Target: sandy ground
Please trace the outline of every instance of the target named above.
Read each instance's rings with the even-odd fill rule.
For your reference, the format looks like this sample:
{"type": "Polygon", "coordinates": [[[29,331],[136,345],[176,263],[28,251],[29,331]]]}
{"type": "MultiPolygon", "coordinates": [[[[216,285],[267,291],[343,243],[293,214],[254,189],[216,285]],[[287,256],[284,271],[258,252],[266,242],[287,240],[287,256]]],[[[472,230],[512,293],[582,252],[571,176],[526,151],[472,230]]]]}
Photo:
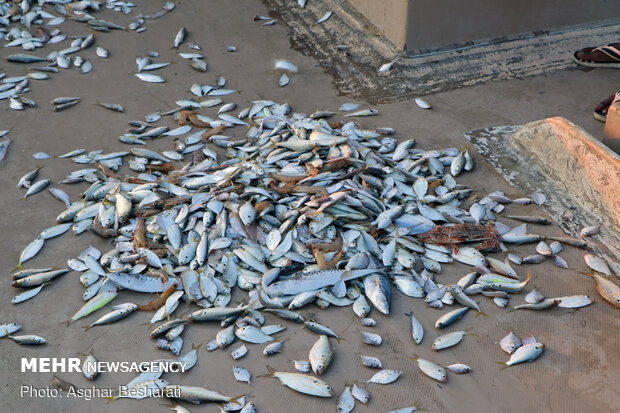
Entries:
{"type": "MultiPolygon", "coordinates": [[[[290,49],[286,26],[281,22],[271,28],[252,21],[252,15],[267,13],[260,2],[254,0],[181,2],[173,13],[150,23],[145,34],[118,32],[97,35],[97,44],[110,49],[110,59],[97,59],[93,48],[82,54],[92,59],[95,68],[88,76],[66,70],[46,81],[34,81],[28,97],[40,103],[37,108],[18,113],[0,101],[0,127],[13,129],[9,136],[13,140],[7,160],[0,167],[0,205],[3,236],[0,241],[0,259],[7,275],[0,289],[0,312],[3,321],[17,321],[23,325],[22,333],[42,334],[50,343],[41,347],[26,347],[4,340],[0,342],[0,411],[98,412],[165,411],[162,400],[120,401],[107,405],[105,400],[21,398],[20,385],[48,386],[52,373],[19,373],[21,357],[70,357],[93,350],[99,360],[149,360],[168,356],[148,340],[148,314],[135,314],[120,323],[83,332],[82,328],[92,317],[68,328],[61,326],[82,304],[82,290],[78,273],[69,273],[43,290],[37,298],[14,307],[9,301],[16,293],[7,280],[22,248],[41,230],[51,225],[64,207],[46,191],[22,202],[23,192],[15,188],[18,178],[38,164],[45,166],[40,175],[57,182],[78,166],[67,160],[34,161],[32,154],[40,150],[56,155],[78,148],[113,151],[129,149],[115,138],[125,131],[129,119],[140,119],[149,112],[173,108],[175,99],[190,97],[188,90],[191,83],[211,83],[222,73],[239,93],[228,99],[244,107],[247,101],[263,98],[290,103],[297,111],[334,110],[349,99],[338,95],[317,62],[290,49]],[[170,49],[175,32],[183,25],[189,30],[188,40],[202,44],[209,68],[208,74],[196,73],[170,49]],[[165,84],[146,84],[133,77],[135,58],[148,50],[159,50],[162,60],[177,63],[157,72],[168,80],[165,84]],[[272,61],[287,57],[302,68],[286,88],[278,88],[272,61]],[[82,96],[83,102],[66,112],[54,113],[48,101],[59,96],[82,96]],[[94,105],[98,100],[123,104],[128,110],[123,114],[113,113],[94,105]],[[237,45],[238,53],[226,53],[226,45],[237,45]]],[[[385,411],[419,402],[427,411],[462,412],[520,412],[617,411],[620,401],[617,389],[619,374],[618,310],[606,305],[595,292],[592,281],[573,270],[561,270],[549,262],[530,267],[534,277],[526,292],[536,288],[548,296],[591,294],[596,303],[578,311],[557,309],[541,312],[505,312],[483,296],[480,304],[488,316],[475,318],[471,312],[450,330],[472,327],[476,337],[468,337],[455,348],[434,354],[429,345],[438,334],[432,326],[442,312],[395,292],[390,317],[371,312],[379,325],[372,330],[384,336],[384,344],[377,348],[366,346],[359,340],[361,327],[350,309],[310,307],[318,321],[341,333],[346,340],[335,344],[336,357],[323,377],[339,394],[346,383],[367,381],[375,372],[359,364],[359,354],[380,356],[385,367],[404,371],[399,381],[387,386],[368,384],[373,399],[365,406],[358,403],[357,412],[385,411]],[[531,331],[547,346],[544,355],[534,363],[501,370],[495,362],[508,359],[496,343],[511,330],[521,336],[531,331]],[[473,367],[473,373],[463,376],[450,375],[449,382],[440,385],[422,374],[407,357],[415,353],[444,365],[460,361],[473,367]],[[406,312],[413,310],[426,328],[426,336],[420,347],[413,344],[406,312]]],[[[549,116],[562,115],[600,137],[603,126],[591,118],[592,105],[617,90],[620,72],[569,70],[525,79],[500,82],[431,95],[432,111],[422,111],[411,101],[378,106],[381,116],[362,120],[367,127],[394,126],[400,138],[415,137],[419,148],[464,147],[463,132],[488,126],[521,123],[549,116]]],[[[203,386],[230,395],[249,394],[261,412],[336,411],[336,397],[326,400],[300,395],[280,386],[275,379],[255,377],[267,372],[266,364],[280,370],[292,370],[290,359],[305,359],[315,334],[285,321],[285,352],[267,359],[261,353],[261,345],[249,345],[248,356],[234,363],[227,350],[210,352],[200,348],[198,366],[183,376],[167,376],[172,383],[203,386]],[[253,376],[252,385],[233,382],[232,364],[248,367],[253,376]]],[[[74,257],[90,243],[106,252],[111,246],[89,233],[78,237],[67,234],[50,241],[28,267],[53,266],[74,257]]],[[[523,195],[507,184],[478,156],[476,170],[458,179],[483,193],[502,188],[510,197],[523,195]]],[[[187,328],[183,335],[185,348],[212,340],[220,326],[203,324],[187,328]]],[[[94,383],[102,389],[127,383],[134,374],[104,374],[94,383]]],[[[470,269],[462,264],[447,265],[439,278],[443,284],[455,282],[470,269]]],[[[562,255],[574,270],[585,271],[582,252],[568,247],[562,255]]],[[[93,385],[78,373],[58,375],[82,389],[93,385]]],[[[117,301],[148,302],[152,297],[122,292],[117,301]]],[[[13,76],[25,72],[25,67],[3,62],[2,70],[13,76]]],[[[87,28],[74,22],[64,27],[67,34],[87,34],[87,28]]],[[[168,150],[173,145],[169,139],[160,139],[149,147],[168,150]]],[[[557,226],[534,228],[537,233],[561,235],[557,226]]],[[[188,406],[191,411],[217,412],[216,405],[188,406]]],[[[128,19],[115,13],[101,12],[99,17],[124,22],[128,19]]],[[[84,185],[62,187],[75,199],[84,185]]],[[[139,0],[137,10],[152,11],[159,7],[139,0]]],[[[510,205],[507,212],[533,212],[510,205]]],[[[4,62],[9,49],[0,49],[0,61],[4,62]]],[[[533,246],[514,249],[533,254],[533,246]]],[[[513,297],[513,304],[522,302],[523,294],[513,297]]],[[[282,323],[278,318],[267,317],[270,323],[282,323]]]]}

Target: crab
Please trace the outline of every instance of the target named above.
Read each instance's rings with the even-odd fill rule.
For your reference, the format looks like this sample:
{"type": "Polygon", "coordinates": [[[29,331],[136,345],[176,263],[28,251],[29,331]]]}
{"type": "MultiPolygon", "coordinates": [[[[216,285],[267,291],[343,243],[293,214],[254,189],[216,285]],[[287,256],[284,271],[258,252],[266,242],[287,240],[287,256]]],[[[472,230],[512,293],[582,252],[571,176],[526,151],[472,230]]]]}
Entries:
{"type": "Polygon", "coordinates": [[[499,249],[499,244],[502,239],[498,232],[493,228],[471,223],[466,223],[448,226],[443,225],[437,226],[431,230],[415,236],[424,242],[434,243],[437,244],[451,246],[458,251],[458,244],[479,242],[479,245],[475,248],[480,251],[494,251],[499,249]]]}

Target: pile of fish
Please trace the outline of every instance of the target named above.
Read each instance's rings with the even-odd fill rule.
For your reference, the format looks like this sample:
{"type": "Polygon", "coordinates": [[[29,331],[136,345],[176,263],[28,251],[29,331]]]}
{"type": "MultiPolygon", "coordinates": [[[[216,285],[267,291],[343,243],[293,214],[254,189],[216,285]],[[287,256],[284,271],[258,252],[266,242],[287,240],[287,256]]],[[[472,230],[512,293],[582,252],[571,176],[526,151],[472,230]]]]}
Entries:
{"type": "Polygon", "coordinates": [[[512,332],[511,332],[501,340],[499,344],[502,350],[511,355],[510,359],[506,362],[497,362],[500,364],[504,364],[503,368],[506,368],[516,364],[532,361],[539,357],[544,352],[544,344],[537,341],[531,332],[525,337],[521,339],[512,332]]]}
{"type": "MultiPolygon", "coordinates": [[[[304,325],[318,336],[306,360],[293,361],[294,372],[270,370],[270,375],[294,391],[321,397],[332,397],[334,388],[318,377],[328,369],[337,349],[332,342],[341,338],[331,328],[302,316],[298,310],[314,303],[319,307],[350,307],[364,327],[374,327],[377,321],[368,317],[372,309],[389,315],[394,288],[412,299],[411,306],[456,307],[438,317],[434,328],[444,330],[472,311],[485,314],[473,295],[488,296],[498,307],[506,307],[512,295],[521,292],[533,278],[530,269],[524,281],[512,266],[558,257],[563,245],[586,248],[584,240],[529,234],[527,224],[548,224],[547,219],[531,216],[510,216],[526,223],[511,229],[497,219],[507,203],[531,204],[529,197],[512,200],[499,191],[482,197],[455,179],[475,166],[469,151],[450,148],[424,150],[416,148],[414,138],[397,142],[392,128],[364,129],[355,118],[378,115],[375,109],[356,110],[358,105],[344,104],[341,112],[320,111],[309,115],[291,112],[290,105],[258,99],[234,116],[228,113],[237,108],[234,104],[222,105],[215,118],[196,112],[220,105],[226,81],[220,77],[214,85],[192,85],[192,94],[210,99],[177,101],[178,108],[165,114],[153,113],[130,124],[134,129],[119,137],[122,142],[135,145],[127,151],[108,153],[79,149],[60,156],[90,166],[70,173],[62,184],[90,184],[74,202],[58,187],[55,196],[68,205],[55,222],[23,250],[11,286],[24,289],[12,302],[21,303],[52,287],[52,281],[71,271],[79,271],[85,304],[67,321],[69,325],[110,305],[125,290],[159,296],[147,304],[124,303],[111,306],[111,311],[84,326],[87,330],[124,319],[137,311],[153,311],[151,337],[158,347],[196,365],[197,348],[182,355],[183,331],[196,323],[219,322],[222,329],[206,346],[208,350],[223,349],[238,341],[244,342],[230,353],[236,361],[248,352],[246,344],[262,344],[265,357],[279,354],[286,344],[273,336],[287,327],[277,324],[266,324],[265,314],[304,325]],[[90,247],[67,262],[68,268],[23,269],[22,265],[37,255],[46,242],[71,230],[77,235],[90,230],[115,245],[107,252],[90,247]],[[443,284],[438,276],[453,260],[471,266],[472,270],[453,285],[443,284]],[[504,245],[536,243],[537,258],[521,258],[504,245]],[[174,137],[170,150],[160,152],[144,147],[150,140],[174,137]],[[194,307],[186,318],[174,314],[182,300],[194,307]],[[156,123],[170,115],[178,122],[174,129],[156,123]],[[503,250],[507,261],[492,258],[488,253],[503,250]],[[232,294],[245,296],[242,304],[232,305],[232,294]],[[241,137],[233,133],[240,125],[247,129],[241,137]],[[124,161],[134,173],[122,169],[124,161]]],[[[229,403],[224,409],[254,411],[254,406],[204,388],[170,385],[160,374],[138,376],[129,386],[180,390],[180,401],[229,403]]],[[[546,298],[532,291],[516,309],[577,308],[593,303],[589,296],[546,298]]],[[[516,350],[506,366],[533,360],[543,352],[542,343],[502,339],[502,348],[516,350]]],[[[414,355],[421,372],[440,382],[448,381],[448,371],[457,374],[470,372],[470,367],[460,362],[444,367],[414,355]]],[[[364,366],[381,369],[367,383],[389,384],[401,377],[401,370],[383,369],[382,361],[370,354],[361,356],[364,366]]],[[[357,401],[367,403],[371,393],[356,384],[346,387],[338,400],[338,411],[350,412],[357,401]]],[[[456,345],[472,333],[468,328],[436,337],[430,347],[438,352],[456,345]]],[[[615,306],[620,306],[619,288],[594,272],[600,296],[615,306]]],[[[23,177],[18,184],[36,193],[50,184],[49,180],[35,181],[39,167],[23,177]]],[[[427,328],[410,312],[413,343],[421,344],[427,328]]],[[[610,271],[601,258],[588,254],[585,261],[598,272],[610,271]]],[[[363,331],[360,339],[371,347],[383,344],[381,335],[363,331]]],[[[250,383],[250,372],[236,365],[232,370],[236,380],[250,383]]],[[[531,195],[536,204],[544,203],[543,193],[531,195]]],[[[42,344],[30,339],[22,344],[42,344]]],[[[399,411],[415,411],[417,405],[399,411]]]]}
{"type": "MultiPolygon", "coordinates": [[[[127,28],[110,21],[95,18],[90,12],[99,11],[103,4],[107,8],[127,14],[131,13],[134,3],[122,1],[109,0],[104,3],[96,0],[67,1],[51,0],[23,0],[20,2],[0,1],[0,40],[6,40],[4,47],[21,47],[24,51],[31,52],[48,45],[60,44],[68,39],[73,39],[68,47],[54,51],[43,57],[28,53],[17,53],[7,56],[8,62],[31,64],[41,63],[41,65],[27,68],[33,72],[25,75],[7,77],[6,73],[1,73],[0,100],[9,100],[11,109],[18,110],[36,106],[36,102],[23,96],[30,90],[30,81],[49,79],[48,73],[58,73],[60,69],[78,68],[82,74],[89,73],[94,66],[90,59],[82,54],[95,43],[95,37],[93,33],[82,36],[67,36],[57,27],[69,19],[87,24],[89,29],[105,32],[128,29],[139,33],[147,29],[144,25],[145,20],[159,17],[173,10],[175,5],[168,0],[160,11],[152,14],[140,14],[127,28]]],[[[109,54],[104,47],[96,47],[96,55],[101,58],[107,58],[109,54]]],[[[54,110],[61,110],[72,105],[56,106],[54,110]]]]}

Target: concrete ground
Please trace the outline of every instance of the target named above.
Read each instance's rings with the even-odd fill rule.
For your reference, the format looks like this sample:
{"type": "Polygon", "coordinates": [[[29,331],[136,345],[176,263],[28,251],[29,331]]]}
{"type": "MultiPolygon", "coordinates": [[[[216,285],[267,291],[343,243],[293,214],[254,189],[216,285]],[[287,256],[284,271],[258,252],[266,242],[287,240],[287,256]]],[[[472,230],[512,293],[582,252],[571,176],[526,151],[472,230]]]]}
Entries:
{"type": "MultiPolygon", "coordinates": [[[[212,0],[203,2],[181,2],[171,14],[147,23],[148,30],[141,34],[122,32],[96,33],[97,44],[110,50],[110,59],[97,59],[93,48],[84,53],[95,63],[92,73],[83,76],[74,69],[62,72],[45,81],[32,81],[32,90],[27,96],[40,105],[20,113],[9,109],[6,101],[0,102],[0,128],[13,128],[8,159],[0,167],[0,206],[3,235],[0,241],[0,259],[7,275],[0,291],[2,322],[17,321],[23,325],[22,333],[46,336],[48,345],[28,348],[6,340],[0,340],[0,398],[3,412],[39,411],[60,412],[163,412],[162,400],[118,401],[108,405],[105,400],[21,398],[20,385],[48,386],[53,374],[19,373],[21,357],[70,357],[93,350],[99,360],[142,361],[168,357],[168,353],[155,349],[148,337],[148,314],[135,314],[122,322],[84,332],[82,328],[92,317],[66,328],[61,322],[68,319],[82,304],[79,275],[71,272],[44,289],[35,299],[13,307],[9,301],[17,292],[9,286],[9,274],[23,248],[64,209],[47,191],[22,202],[23,191],[16,189],[17,179],[36,165],[45,165],[40,174],[55,183],[80,166],[66,160],[33,160],[32,154],[41,150],[55,156],[76,148],[103,149],[107,152],[129,149],[116,138],[126,130],[128,119],[142,119],[146,113],[173,108],[175,99],[188,98],[191,83],[212,83],[220,73],[241,93],[226,99],[245,107],[248,101],[262,98],[290,103],[296,111],[335,110],[350,99],[337,93],[328,74],[314,60],[291,49],[284,22],[266,28],[251,17],[269,12],[256,0],[212,0]],[[170,49],[174,35],[184,25],[189,32],[187,41],[201,44],[210,70],[205,74],[195,72],[170,49]],[[168,79],[165,84],[147,84],[135,78],[135,58],[149,49],[161,52],[160,60],[177,62],[157,73],[168,79]],[[278,87],[273,61],[286,57],[301,68],[286,88],[278,87]],[[54,113],[49,100],[61,96],[82,96],[83,102],[65,112],[54,113]],[[121,115],[93,105],[98,101],[121,103],[127,110],[121,115]],[[238,53],[226,53],[227,45],[236,45],[238,53]]],[[[465,316],[457,328],[473,327],[474,337],[468,337],[459,346],[438,354],[430,351],[430,341],[437,335],[432,325],[442,312],[424,306],[421,302],[395,293],[391,317],[372,312],[385,343],[379,348],[369,348],[359,340],[360,327],[350,309],[329,308],[326,312],[312,307],[318,321],[343,334],[345,340],[335,345],[336,359],[323,377],[339,394],[346,383],[367,381],[374,372],[359,364],[359,354],[377,355],[387,367],[404,371],[399,381],[387,386],[368,384],[372,397],[367,406],[358,403],[355,412],[385,411],[416,403],[429,411],[525,412],[616,411],[620,402],[616,384],[619,378],[618,310],[607,305],[595,292],[592,280],[576,272],[586,270],[581,251],[567,247],[562,255],[573,270],[561,270],[549,262],[531,267],[534,279],[526,291],[536,288],[547,296],[590,294],[596,303],[583,309],[507,313],[482,296],[481,304],[488,317],[465,316]],[[510,331],[522,336],[531,331],[547,348],[537,362],[500,371],[495,362],[508,359],[496,343],[510,331]],[[451,375],[448,383],[440,385],[423,375],[407,357],[415,354],[445,364],[460,361],[473,367],[471,375],[451,375]],[[412,343],[408,318],[403,314],[413,309],[428,333],[421,347],[412,343]]],[[[461,136],[465,131],[497,125],[520,124],[550,116],[564,116],[596,136],[602,136],[603,124],[591,118],[592,106],[618,89],[620,70],[580,70],[576,68],[523,79],[515,79],[443,92],[425,97],[434,107],[425,112],[412,101],[378,105],[380,116],[360,120],[365,127],[394,126],[399,139],[415,137],[417,148],[463,147],[468,142],[461,136]]],[[[186,351],[200,342],[198,366],[184,376],[167,376],[170,382],[202,386],[230,395],[249,394],[260,412],[335,411],[336,397],[326,400],[300,395],[280,386],[275,379],[255,377],[267,372],[266,364],[278,370],[292,370],[290,359],[306,359],[313,334],[287,322],[285,352],[268,359],[261,355],[262,346],[251,345],[249,355],[235,363],[251,370],[253,386],[233,381],[229,350],[208,353],[203,346],[214,337],[220,325],[194,325],[183,333],[186,351]]],[[[61,265],[90,244],[106,252],[111,245],[89,233],[78,237],[67,234],[47,242],[43,250],[27,267],[61,265]]],[[[509,196],[522,196],[476,154],[476,169],[458,178],[484,194],[501,188],[509,196]]],[[[103,374],[94,384],[100,388],[126,384],[134,374],[103,374]]],[[[468,266],[447,264],[439,280],[448,285],[468,272],[468,266]]],[[[25,72],[25,67],[5,62],[10,49],[0,49],[1,70],[15,76],[25,72]]],[[[81,389],[93,386],[78,373],[58,374],[81,389]]],[[[153,297],[123,292],[116,301],[146,303],[153,297]]],[[[70,21],[63,30],[69,34],[88,34],[87,27],[70,21]]],[[[104,11],[96,17],[126,23],[129,17],[104,11]]],[[[534,233],[562,235],[556,225],[531,229],[534,233]]],[[[173,144],[164,137],[148,147],[168,150],[173,144]]],[[[217,412],[217,405],[186,406],[192,411],[217,412]]],[[[62,186],[75,199],[86,186],[62,186]]],[[[160,7],[139,0],[137,10],[149,12],[160,7]]],[[[508,212],[535,213],[533,208],[508,206],[508,212]]],[[[533,246],[514,248],[525,255],[533,253],[533,246]]],[[[513,297],[513,304],[522,302],[523,295],[513,297]]],[[[268,317],[274,324],[282,321],[268,317]]]]}

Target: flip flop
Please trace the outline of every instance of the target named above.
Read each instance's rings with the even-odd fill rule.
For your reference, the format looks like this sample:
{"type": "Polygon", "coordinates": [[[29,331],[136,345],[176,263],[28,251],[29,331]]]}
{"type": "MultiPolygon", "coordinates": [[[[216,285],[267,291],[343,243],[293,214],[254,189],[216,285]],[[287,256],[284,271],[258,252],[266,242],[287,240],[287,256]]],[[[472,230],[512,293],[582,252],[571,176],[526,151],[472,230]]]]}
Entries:
{"type": "Polygon", "coordinates": [[[582,66],[594,68],[620,68],[620,52],[617,48],[610,45],[601,46],[594,49],[591,51],[599,51],[605,54],[609,57],[615,61],[609,62],[585,61],[577,57],[578,51],[574,53],[574,59],[576,63],[582,66]]]}
{"type": "Polygon", "coordinates": [[[603,101],[596,105],[594,109],[593,116],[596,120],[598,120],[602,122],[606,122],[606,118],[607,112],[610,106],[615,102],[620,100],[620,92],[612,95],[603,101]]]}

